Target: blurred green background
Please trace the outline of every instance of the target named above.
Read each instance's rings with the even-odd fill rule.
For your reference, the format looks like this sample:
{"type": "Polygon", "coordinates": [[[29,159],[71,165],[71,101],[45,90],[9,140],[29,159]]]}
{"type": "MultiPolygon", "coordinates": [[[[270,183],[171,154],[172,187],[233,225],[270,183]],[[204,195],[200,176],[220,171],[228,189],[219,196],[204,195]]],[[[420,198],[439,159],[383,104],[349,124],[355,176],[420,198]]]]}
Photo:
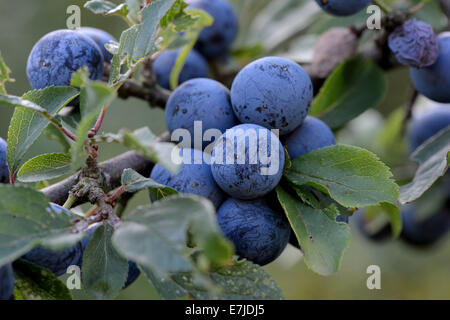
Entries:
{"type": "MultiPolygon", "coordinates": [[[[426,250],[412,248],[398,241],[375,244],[365,240],[352,223],[351,241],[339,272],[331,277],[320,277],[309,270],[303,262],[299,251],[289,246],[279,259],[266,267],[288,299],[450,299],[450,237],[448,236],[433,247],[426,250]],[[382,290],[369,290],[366,286],[367,277],[366,270],[369,265],[377,265],[381,267],[382,281],[382,290]]],[[[332,25],[343,25],[365,20],[363,15],[341,19],[332,18],[319,12],[313,0],[241,0],[232,2],[240,8],[241,32],[235,46],[251,45],[262,41],[267,53],[288,56],[297,60],[306,62],[310,59],[312,46],[318,34],[332,25]],[[320,25],[316,17],[320,14],[320,25]],[[257,18],[249,18],[257,14],[257,18]],[[310,26],[313,19],[315,24],[310,26]]],[[[53,30],[65,28],[67,16],[66,10],[69,5],[75,4],[81,7],[81,25],[102,28],[118,38],[122,30],[128,26],[118,18],[97,16],[82,8],[85,1],[65,0],[21,0],[9,1],[1,0],[0,5],[0,49],[6,62],[12,70],[16,82],[6,85],[9,93],[19,95],[30,89],[26,76],[26,63],[29,52],[36,41],[45,34],[53,30]]],[[[353,130],[338,136],[338,142],[368,145],[355,137],[372,136],[368,131],[372,124],[376,128],[391,111],[405,103],[411,91],[406,69],[388,73],[388,95],[378,111],[367,113],[354,122],[353,130]]],[[[165,130],[163,110],[150,108],[145,102],[134,99],[117,100],[109,110],[103,130],[113,133],[124,127],[133,129],[148,125],[157,135],[165,130]]],[[[121,293],[118,299],[154,299],[158,297],[151,285],[141,276],[138,281],[121,293]]],[[[60,150],[60,146],[41,137],[30,150],[28,156],[60,150]]],[[[12,109],[0,108],[0,136],[6,138],[12,109]]],[[[125,151],[120,145],[102,145],[100,151],[101,159],[106,159],[125,151]]],[[[137,195],[130,203],[128,212],[138,205],[148,202],[148,195],[144,192],[137,195]]],[[[422,12],[435,27],[440,27],[447,21],[433,18],[434,7],[422,12]]],[[[72,291],[75,297],[87,298],[82,292],[72,291]]]]}

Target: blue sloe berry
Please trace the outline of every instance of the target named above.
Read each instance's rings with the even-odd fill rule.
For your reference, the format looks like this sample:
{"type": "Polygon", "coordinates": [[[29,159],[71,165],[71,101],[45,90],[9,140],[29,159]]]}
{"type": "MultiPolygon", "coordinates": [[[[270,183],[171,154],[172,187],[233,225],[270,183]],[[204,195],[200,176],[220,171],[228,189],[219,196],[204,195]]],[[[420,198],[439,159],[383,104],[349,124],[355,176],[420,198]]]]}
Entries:
{"type": "Polygon", "coordinates": [[[126,282],[124,286],[124,288],[126,288],[136,281],[140,274],[140,271],[135,262],[129,261],[128,263],[129,267],[128,274],[126,282]]]}
{"type": "Polygon", "coordinates": [[[437,60],[430,66],[422,68],[410,68],[410,72],[413,83],[418,92],[432,100],[443,103],[450,103],[450,90],[447,89],[450,87],[450,68],[450,33],[445,33],[437,37],[439,49],[439,54],[437,60]]]}
{"type": "Polygon", "coordinates": [[[179,172],[175,175],[173,175],[159,164],[155,165],[151,173],[150,178],[161,184],[166,185],[176,190],[181,193],[193,194],[205,197],[211,201],[217,209],[224,199],[224,195],[222,191],[216,183],[211,173],[210,158],[208,154],[196,149],[185,148],[180,150],[184,159],[179,172]]]}
{"type": "Polygon", "coordinates": [[[103,30],[95,28],[89,27],[83,27],[76,30],[76,31],[82,34],[87,36],[95,42],[100,49],[102,53],[104,61],[105,62],[110,63],[113,56],[106,48],[105,45],[106,44],[112,41],[112,42],[116,42],[116,39],[110,34],[103,30]]]}
{"type": "MultiPolygon", "coordinates": [[[[196,78],[185,82],[176,89],[170,96],[166,105],[165,116],[167,127],[171,133],[177,129],[185,129],[189,131],[191,138],[194,137],[194,121],[201,121],[202,131],[202,136],[205,131],[209,129],[216,129],[223,133],[227,129],[235,125],[236,121],[230,102],[229,90],[220,83],[212,79],[200,78],[196,78]]],[[[203,147],[207,146],[209,142],[203,141],[203,147]]],[[[195,146],[192,140],[192,146],[195,146]]]]}
{"type": "Polygon", "coordinates": [[[322,148],[328,146],[335,145],[335,139],[333,133],[329,127],[321,120],[308,115],[302,125],[289,134],[286,140],[286,148],[291,159],[294,159],[316,149],[322,148]]]}
{"type": "Polygon", "coordinates": [[[317,4],[324,10],[329,13],[333,15],[342,16],[346,16],[355,14],[361,10],[369,4],[372,0],[316,0],[317,4]]]}
{"type": "Polygon", "coordinates": [[[227,238],[233,242],[237,253],[241,258],[245,258],[259,265],[265,265],[275,260],[283,251],[287,245],[290,235],[290,227],[288,221],[280,214],[272,210],[267,204],[264,199],[259,199],[248,201],[241,200],[233,198],[230,198],[222,204],[217,213],[219,226],[227,238]]]}
{"type": "MultiPolygon", "coordinates": [[[[175,64],[177,57],[179,56],[180,50],[164,50],[161,54],[155,61],[153,64],[153,69],[158,85],[166,89],[170,90],[170,78],[171,72],[175,64]]],[[[209,70],[206,60],[200,54],[194,50],[189,52],[184,65],[179,75],[179,79],[178,84],[181,84],[191,79],[198,78],[205,78],[208,76],[209,70]]]]}
{"type": "Polygon", "coordinates": [[[14,275],[12,266],[10,263],[0,267],[0,300],[9,300],[12,295],[14,287],[14,275]]]}
{"type": "Polygon", "coordinates": [[[450,108],[442,106],[431,110],[423,114],[413,118],[411,126],[409,130],[409,137],[410,147],[411,151],[413,151],[427,140],[442,130],[450,125],[450,108]]]}
{"type": "Polygon", "coordinates": [[[301,66],[289,60],[278,57],[265,57],[252,62],[243,68],[234,79],[231,90],[231,100],[234,112],[239,120],[243,123],[252,123],[260,125],[269,129],[279,129],[281,135],[289,133],[302,124],[309,111],[313,96],[313,87],[309,76],[301,66]]]}
{"type": "Polygon", "coordinates": [[[195,47],[202,55],[211,60],[219,58],[228,52],[237,34],[238,28],[238,19],[231,5],[226,0],[216,0],[212,1],[208,0],[188,0],[189,8],[203,10],[213,17],[214,21],[212,25],[203,29],[200,34],[195,47]]]}
{"type": "Polygon", "coordinates": [[[218,140],[212,152],[211,167],[213,176],[218,185],[227,193],[233,197],[241,199],[255,199],[265,195],[275,188],[281,179],[285,160],[284,150],[277,136],[267,129],[258,125],[250,124],[240,124],[226,131],[218,140]]]}
{"type": "Polygon", "coordinates": [[[87,66],[90,73],[90,79],[97,80],[102,78],[103,72],[103,57],[100,49],[95,42],[88,37],[78,32],[69,30],[58,30],[50,33],[41,38],[34,46],[29,56],[27,64],[27,75],[30,83],[33,89],[39,89],[54,85],[55,86],[66,86],[70,85],[71,76],[74,72],[83,67],[87,66]]]}
{"type": "Polygon", "coordinates": [[[10,176],[7,161],[7,144],[5,140],[1,138],[0,139],[0,183],[9,183],[10,181],[10,176]]]}

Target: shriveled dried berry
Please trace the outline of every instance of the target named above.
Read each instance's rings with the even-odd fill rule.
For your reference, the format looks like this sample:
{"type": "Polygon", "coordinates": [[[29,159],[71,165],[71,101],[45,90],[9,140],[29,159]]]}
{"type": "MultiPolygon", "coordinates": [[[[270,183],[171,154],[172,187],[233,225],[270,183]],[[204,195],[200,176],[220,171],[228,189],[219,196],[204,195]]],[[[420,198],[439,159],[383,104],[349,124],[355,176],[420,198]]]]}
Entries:
{"type": "Polygon", "coordinates": [[[389,36],[388,43],[389,47],[396,57],[399,63],[410,67],[421,68],[432,65],[436,60],[439,54],[439,50],[437,40],[434,31],[430,25],[424,22],[413,19],[407,21],[402,25],[396,28],[389,36]]]}

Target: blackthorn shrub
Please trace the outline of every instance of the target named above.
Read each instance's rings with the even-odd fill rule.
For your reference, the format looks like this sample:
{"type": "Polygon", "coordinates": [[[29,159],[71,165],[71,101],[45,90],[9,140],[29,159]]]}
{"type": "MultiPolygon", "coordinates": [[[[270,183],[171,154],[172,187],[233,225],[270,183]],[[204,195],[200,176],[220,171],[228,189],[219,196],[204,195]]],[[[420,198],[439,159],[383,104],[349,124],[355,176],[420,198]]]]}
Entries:
{"type": "Polygon", "coordinates": [[[34,46],[29,56],[27,64],[27,73],[30,84],[33,89],[39,89],[54,85],[55,86],[69,86],[72,74],[80,68],[87,66],[90,73],[90,78],[96,80],[101,79],[103,75],[103,56],[100,49],[94,41],[79,32],[68,30],[58,30],[47,34],[38,41],[34,46]]]}
{"type": "Polygon", "coordinates": [[[231,90],[231,100],[234,111],[239,120],[243,123],[251,123],[260,125],[269,129],[279,129],[281,135],[291,132],[303,122],[309,111],[313,96],[313,89],[311,81],[308,75],[301,66],[289,60],[278,57],[265,57],[252,62],[242,69],[234,79],[231,90]]]}
{"type": "MultiPolygon", "coordinates": [[[[206,78],[209,72],[209,68],[206,60],[199,53],[194,50],[189,52],[184,65],[179,75],[179,79],[178,83],[181,84],[191,79],[198,78],[206,78]]],[[[171,72],[175,64],[177,57],[179,56],[180,50],[167,50],[162,52],[160,56],[155,61],[153,64],[153,70],[157,80],[157,83],[162,87],[170,90],[170,78],[171,72]]]]}
{"type": "Polygon", "coordinates": [[[255,199],[263,196],[267,194],[276,187],[282,176],[285,159],[284,150],[277,136],[270,131],[260,126],[252,124],[240,124],[226,131],[218,140],[212,152],[212,163],[211,167],[213,176],[218,185],[227,193],[233,197],[241,199],[255,199]]]}
{"type": "Polygon", "coordinates": [[[218,211],[218,222],[223,232],[233,243],[238,255],[260,265],[265,265],[275,260],[284,250],[289,240],[290,234],[290,226],[286,219],[280,214],[272,210],[263,199],[258,199],[250,201],[239,200],[234,198],[230,198],[222,204],[218,211]]]}

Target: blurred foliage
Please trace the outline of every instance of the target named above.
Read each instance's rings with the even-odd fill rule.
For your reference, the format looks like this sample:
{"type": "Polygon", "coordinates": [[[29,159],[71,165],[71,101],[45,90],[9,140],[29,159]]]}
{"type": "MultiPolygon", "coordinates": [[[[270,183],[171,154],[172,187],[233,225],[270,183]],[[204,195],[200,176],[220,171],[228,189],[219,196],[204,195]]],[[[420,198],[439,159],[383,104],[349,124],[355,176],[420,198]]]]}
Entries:
{"type": "MultiPolygon", "coordinates": [[[[310,271],[302,261],[298,251],[290,246],[278,260],[266,267],[280,287],[287,299],[450,299],[449,280],[450,242],[449,235],[429,250],[420,250],[409,247],[399,241],[389,241],[385,243],[372,243],[365,239],[351,222],[352,232],[350,246],[344,257],[342,267],[338,273],[329,277],[322,277],[310,271]],[[373,264],[380,266],[382,273],[382,290],[368,290],[366,286],[366,268],[373,264]]],[[[281,55],[302,62],[310,62],[312,51],[317,36],[332,26],[361,25],[365,20],[364,12],[352,17],[336,18],[320,12],[313,0],[232,0],[240,19],[240,33],[235,45],[235,52],[242,55],[241,47],[253,48],[253,55],[281,55]]],[[[53,30],[65,28],[67,6],[75,4],[82,8],[82,25],[102,28],[117,38],[126,25],[120,18],[96,16],[83,8],[84,0],[17,0],[0,2],[0,50],[16,81],[7,85],[8,93],[19,95],[30,89],[26,76],[26,62],[30,51],[36,41],[45,34],[53,30]]],[[[383,139],[388,132],[396,132],[397,108],[406,108],[412,92],[407,69],[401,68],[387,74],[387,93],[382,103],[374,110],[369,110],[353,121],[336,135],[338,142],[364,147],[378,154],[387,164],[391,165],[397,178],[407,177],[409,172],[397,172],[395,166],[406,158],[405,148],[395,149],[392,145],[386,150],[380,149],[378,139],[383,139]]],[[[149,108],[145,102],[134,99],[114,101],[105,121],[103,130],[115,132],[122,127],[132,129],[148,126],[157,134],[165,131],[163,110],[149,108]]],[[[117,299],[140,299],[159,298],[153,287],[141,276],[139,280],[120,294],[117,299]]],[[[446,19],[439,11],[437,1],[429,1],[416,17],[431,23],[438,31],[446,24],[446,19]]],[[[61,152],[61,146],[56,142],[49,142],[44,136],[29,150],[27,157],[48,152],[61,152]]],[[[6,108],[0,108],[0,136],[6,137],[8,126],[13,110],[6,108]]],[[[115,144],[101,145],[101,159],[107,159],[126,150],[115,144]]],[[[131,200],[126,214],[137,206],[148,203],[148,192],[141,192],[131,200]]],[[[397,0],[394,5],[406,7],[419,1],[397,0]]],[[[72,290],[74,298],[87,298],[81,290],[72,290]]],[[[429,193],[424,198],[422,205],[434,201],[435,197],[429,193]]],[[[430,105],[429,101],[420,99],[417,108],[430,105]]],[[[241,55],[238,61],[243,64],[247,58],[241,55]]],[[[372,34],[364,36],[370,39],[372,34]]]]}

